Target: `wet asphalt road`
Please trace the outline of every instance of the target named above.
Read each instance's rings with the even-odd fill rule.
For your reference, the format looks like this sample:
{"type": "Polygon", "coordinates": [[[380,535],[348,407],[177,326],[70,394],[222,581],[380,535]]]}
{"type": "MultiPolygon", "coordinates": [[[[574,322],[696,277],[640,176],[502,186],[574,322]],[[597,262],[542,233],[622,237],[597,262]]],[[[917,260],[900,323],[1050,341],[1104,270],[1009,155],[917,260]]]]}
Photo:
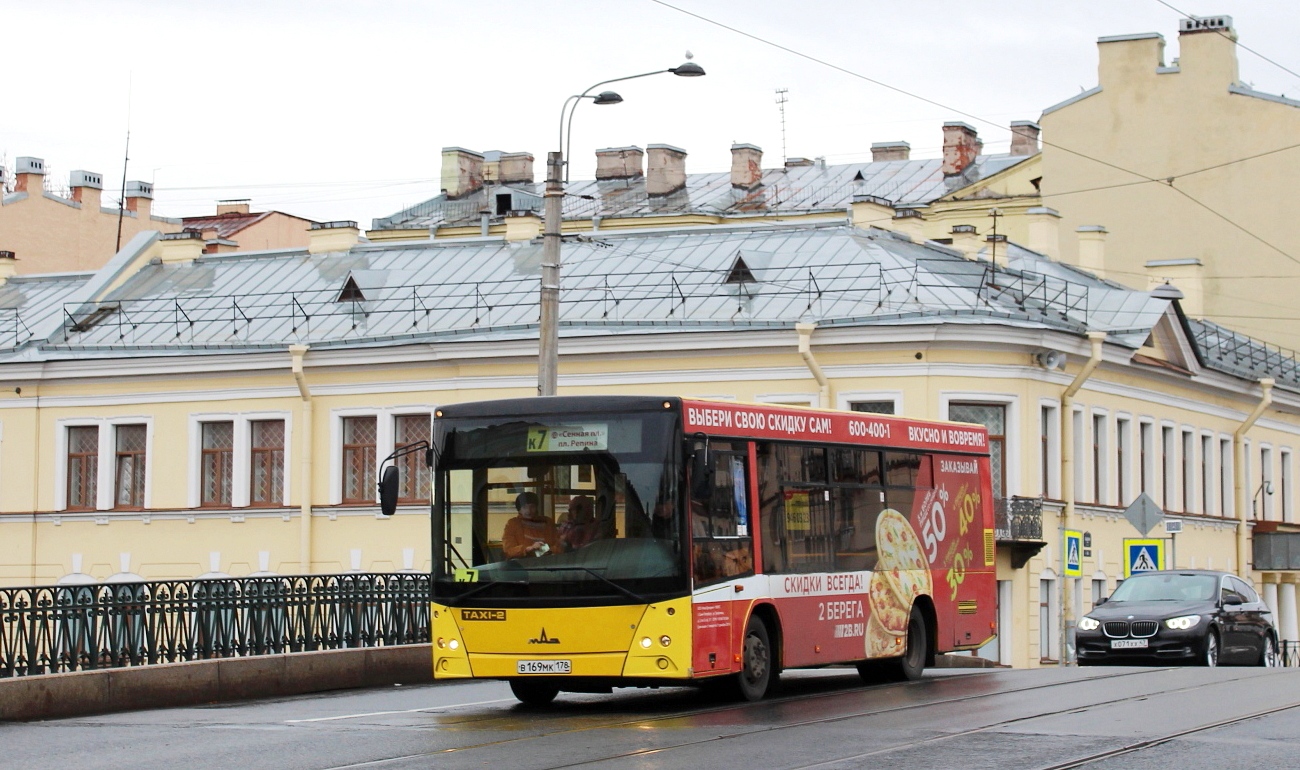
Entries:
{"type": "Polygon", "coordinates": [[[851,669],[785,673],[779,697],[753,705],[707,700],[693,690],[620,690],[611,695],[563,695],[547,709],[531,709],[517,704],[505,684],[490,682],[404,687],[195,708],[163,710],[34,723],[0,723],[0,767],[29,769],[276,768],[591,768],[945,768],[1181,768],[1300,768],[1300,669],[1182,669],[1094,668],[1084,669],[930,671],[921,682],[865,687],[851,669]],[[1080,766],[1070,762],[1127,748],[1133,750],[1080,766]]]}

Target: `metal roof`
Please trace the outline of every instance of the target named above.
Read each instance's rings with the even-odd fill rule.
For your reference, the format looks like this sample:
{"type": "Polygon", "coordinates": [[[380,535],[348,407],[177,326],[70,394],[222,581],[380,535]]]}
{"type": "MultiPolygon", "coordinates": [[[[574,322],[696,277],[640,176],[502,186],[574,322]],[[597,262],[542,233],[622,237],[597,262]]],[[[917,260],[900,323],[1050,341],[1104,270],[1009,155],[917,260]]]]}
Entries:
{"type": "MultiPolygon", "coordinates": [[[[1111,342],[1138,349],[1167,309],[1167,301],[1114,284],[1010,243],[1005,268],[934,243],[918,244],[889,231],[838,224],[753,224],[618,232],[565,239],[560,334],[566,337],[756,329],[787,329],[802,321],[838,328],[949,324],[1048,329],[1071,333],[1107,331],[1111,342]]],[[[315,347],[352,347],[456,341],[505,341],[537,338],[541,243],[475,239],[362,245],[345,252],[312,255],[296,250],[204,256],[192,262],[146,264],[109,293],[95,287],[112,285],[111,265],[97,274],[15,277],[0,287],[0,361],[233,353],[307,343],[315,347]]],[[[1300,390],[1300,373],[1292,355],[1204,321],[1192,323],[1193,341],[1210,369],[1249,379],[1273,375],[1282,386],[1300,390]]]]}
{"type": "MultiPolygon", "coordinates": [[[[981,155],[960,175],[944,177],[941,158],[829,165],[821,164],[764,170],[760,185],[747,192],[732,187],[729,173],[687,174],[685,188],[663,196],[648,196],[644,175],[629,179],[573,181],[565,185],[564,218],[652,216],[673,213],[742,214],[777,212],[798,213],[841,210],[851,204],[855,196],[870,195],[897,205],[927,203],[1015,165],[1033,156],[981,155]]],[[[373,230],[421,228],[478,223],[483,210],[495,211],[495,195],[515,192],[515,207],[540,210],[544,183],[484,187],[455,201],[444,194],[373,222],[373,230]],[[528,194],[528,201],[517,193],[528,194]]]]}

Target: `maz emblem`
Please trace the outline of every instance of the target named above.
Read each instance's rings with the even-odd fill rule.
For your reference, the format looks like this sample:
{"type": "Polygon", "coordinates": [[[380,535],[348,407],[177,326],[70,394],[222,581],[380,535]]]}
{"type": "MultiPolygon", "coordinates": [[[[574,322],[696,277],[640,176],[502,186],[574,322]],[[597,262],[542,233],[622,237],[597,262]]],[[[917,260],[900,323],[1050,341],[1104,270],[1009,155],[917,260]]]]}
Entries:
{"type": "Polygon", "coordinates": [[[538,638],[529,639],[529,644],[559,644],[560,640],[557,638],[552,638],[548,637],[544,628],[543,627],[538,638]]]}

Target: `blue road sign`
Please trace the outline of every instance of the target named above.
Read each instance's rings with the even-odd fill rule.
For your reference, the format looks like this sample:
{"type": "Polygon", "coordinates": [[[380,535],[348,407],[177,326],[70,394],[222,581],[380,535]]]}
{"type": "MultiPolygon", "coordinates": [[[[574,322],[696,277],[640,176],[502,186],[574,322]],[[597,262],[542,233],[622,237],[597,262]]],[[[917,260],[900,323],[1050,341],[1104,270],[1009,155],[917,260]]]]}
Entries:
{"type": "Polygon", "coordinates": [[[1125,565],[1125,578],[1137,573],[1154,571],[1162,569],[1165,562],[1165,540],[1159,539],[1124,539],[1125,565]]]}
{"type": "Polygon", "coordinates": [[[1081,531],[1065,530],[1063,563],[1064,567],[1064,576],[1069,577],[1081,577],[1082,573],[1081,555],[1082,549],[1083,535],[1081,531]]]}

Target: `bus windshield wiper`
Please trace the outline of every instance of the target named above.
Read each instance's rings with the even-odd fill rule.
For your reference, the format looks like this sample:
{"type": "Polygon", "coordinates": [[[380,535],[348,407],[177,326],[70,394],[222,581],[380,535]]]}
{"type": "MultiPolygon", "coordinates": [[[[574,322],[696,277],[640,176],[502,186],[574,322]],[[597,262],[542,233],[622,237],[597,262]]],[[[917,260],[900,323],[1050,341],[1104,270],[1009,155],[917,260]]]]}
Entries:
{"type": "Polygon", "coordinates": [[[584,571],[612,587],[620,593],[641,604],[648,604],[649,600],[624,587],[613,581],[591,568],[583,566],[542,566],[540,567],[525,567],[525,569],[551,572],[560,571],[584,571]]]}
{"type": "Polygon", "coordinates": [[[501,585],[528,585],[528,581],[524,580],[518,580],[514,581],[491,581],[480,583],[473,588],[458,596],[454,597],[447,597],[446,606],[453,607],[457,605],[465,600],[494,586],[501,585]]]}

